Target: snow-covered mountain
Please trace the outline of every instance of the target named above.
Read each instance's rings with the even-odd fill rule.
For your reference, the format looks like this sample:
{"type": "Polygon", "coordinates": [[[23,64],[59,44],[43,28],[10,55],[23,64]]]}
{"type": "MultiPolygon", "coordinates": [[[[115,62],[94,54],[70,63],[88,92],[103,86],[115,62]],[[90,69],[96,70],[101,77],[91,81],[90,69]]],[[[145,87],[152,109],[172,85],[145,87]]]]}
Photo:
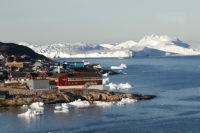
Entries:
{"type": "Polygon", "coordinates": [[[146,36],[139,41],[140,42],[135,42],[131,40],[117,44],[98,44],[76,43],[68,43],[64,44],[58,43],[59,44],[41,45],[37,45],[21,42],[18,44],[27,46],[31,48],[37,52],[51,58],[59,57],[64,58],[94,58],[111,57],[115,57],[119,58],[137,56],[160,56],[181,55],[200,55],[200,51],[190,48],[190,45],[185,43],[181,41],[177,38],[166,36],[150,35],[152,36],[146,36]]]}

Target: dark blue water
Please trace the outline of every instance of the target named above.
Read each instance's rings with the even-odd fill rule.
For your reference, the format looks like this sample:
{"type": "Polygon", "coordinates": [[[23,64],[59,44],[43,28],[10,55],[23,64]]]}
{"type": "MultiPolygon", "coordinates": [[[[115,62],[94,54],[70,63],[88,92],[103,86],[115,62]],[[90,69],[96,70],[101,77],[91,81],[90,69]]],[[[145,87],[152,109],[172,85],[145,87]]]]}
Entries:
{"type": "MultiPolygon", "coordinates": [[[[27,132],[34,133],[38,132],[43,133],[49,132],[53,133],[80,132],[93,132],[97,133],[102,132],[111,132],[115,133],[118,132],[151,133],[200,133],[200,57],[147,57],[145,58],[119,59],[86,59],[92,63],[100,63],[104,68],[108,68],[112,65],[119,65],[122,63],[127,64],[127,68],[124,73],[128,73],[114,76],[109,76],[111,82],[116,83],[131,83],[135,88],[124,92],[148,94],[158,95],[156,99],[145,101],[139,101],[133,104],[122,106],[113,106],[104,108],[92,106],[88,108],[76,109],[70,110],[70,112],[65,114],[55,114],[53,111],[53,106],[48,106],[45,112],[45,114],[34,119],[28,119],[18,118],[17,114],[21,112],[20,108],[0,108],[0,133],[7,132],[27,132]]],[[[74,61],[75,59],[69,59],[68,61],[74,61]]],[[[80,61],[80,59],[76,59],[76,60],[80,61]]]]}

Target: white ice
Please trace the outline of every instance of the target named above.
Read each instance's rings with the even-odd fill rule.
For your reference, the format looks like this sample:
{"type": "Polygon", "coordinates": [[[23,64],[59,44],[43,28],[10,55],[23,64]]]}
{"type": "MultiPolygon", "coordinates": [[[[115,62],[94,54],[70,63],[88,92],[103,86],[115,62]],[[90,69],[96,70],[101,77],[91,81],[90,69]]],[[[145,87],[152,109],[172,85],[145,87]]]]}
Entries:
{"type": "Polygon", "coordinates": [[[65,58],[104,58],[111,57],[122,58],[136,56],[162,56],[183,55],[200,55],[200,51],[195,49],[192,49],[189,44],[183,42],[177,38],[175,37],[152,35],[148,36],[144,36],[140,41],[136,42],[131,40],[115,44],[99,44],[77,43],[68,43],[60,44],[62,43],[52,44],[45,44],[47,45],[41,44],[42,45],[34,44],[30,44],[23,42],[18,43],[22,45],[29,47],[35,51],[40,54],[42,54],[50,58],[58,57],[65,58]]]}
{"type": "Polygon", "coordinates": [[[35,102],[34,104],[33,102],[30,106],[30,108],[27,107],[29,106],[23,105],[22,108],[25,109],[27,108],[27,111],[24,113],[18,114],[18,117],[23,117],[29,119],[29,118],[44,114],[44,103],[40,102],[35,102]]]}
{"type": "Polygon", "coordinates": [[[44,103],[42,102],[35,102],[31,104],[30,107],[33,111],[33,109],[38,110],[44,110],[44,103]]]}
{"type": "Polygon", "coordinates": [[[132,88],[131,84],[127,83],[123,83],[117,84],[110,82],[112,83],[107,84],[106,87],[111,90],[116,90],[125,89],[123,90],[131,89],[132,88]]]}
{"type": "Polygon", "coordinates": [[[106,74],[102,74],[102,76],[107,77],[108,75],[108,73],[104,73],[106,74]]]}
{"type": "Polygon", "coordinates": [[[77,108],[87,107],[91,105],[90,104],[88,101],[84,100],[83,101],[80,99],[77,100],[69,103],[69,105],[72,105],[76,107],[77,108]]]}
{"type": "Polygon", "coordinates": [[[127,68],[126,64],[122,64],[119,66],[112,66],[109,68],[114,69],[126,69],[127,68]]]}
{"type": "Polygon", "coordinates": [[[119,106],[128,104],[132,104],[138,101],[134,99],[124,98],[122,98],[121,101],[107,102],[101,101],[97,101],[93,102],[96,106],[107,107],[115,105],[119,106]]]}
{"type": "Polygon", "coordinates": [[[133,103],[134,103],[138,100],[126,98],[121,99],[123,100],[117,102],[117,105],[120,105],[118,106],[123,105],[133,103]]]}
{"type": "Polygon", "coordinates": [[[97,106],[107,107],[113,105],[113,103],[111,102],[97,101],[92,102],[97,106]]]}
{"type": "Polygon", "coordinates": [[[109,78],[107,77],[108,78],[103,78],[103,84],[107,84],[109,82],[109,78]]]}

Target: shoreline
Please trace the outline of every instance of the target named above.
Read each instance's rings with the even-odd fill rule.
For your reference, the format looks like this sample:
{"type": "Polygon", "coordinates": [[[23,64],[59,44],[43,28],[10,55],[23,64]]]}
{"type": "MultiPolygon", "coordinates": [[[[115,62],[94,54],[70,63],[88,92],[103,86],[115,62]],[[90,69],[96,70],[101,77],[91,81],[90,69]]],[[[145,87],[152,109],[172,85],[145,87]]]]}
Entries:
{"type": "Polygon", "coordinates": [[[9,97],[4,100],[0,100],[0,107],[12,106],[16,106],[29,105],[35,102],[42,102],[45,104],[67,103],[68,103],[79,99],[88,101],[88,102],[92,103],[95,101],[102,101],[106,102],[119,101],[123,98],[126,98],[140,100],[148,100],[152,99],[156,97],[155,95],[149,95],[135,94],[118,92],[114,92],[106,90],[88,89],[76,89],[50,90],[28,90],[22,89],[4,88],[0,87],[0,91],[8,91],[10,95],[9,96],[9,97]]]}

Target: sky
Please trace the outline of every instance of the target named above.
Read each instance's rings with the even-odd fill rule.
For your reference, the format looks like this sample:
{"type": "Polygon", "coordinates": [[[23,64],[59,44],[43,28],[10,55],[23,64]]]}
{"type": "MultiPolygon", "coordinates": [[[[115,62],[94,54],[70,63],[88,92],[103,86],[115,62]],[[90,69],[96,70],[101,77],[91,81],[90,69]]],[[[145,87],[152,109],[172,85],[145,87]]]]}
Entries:
{"type": "Polygon", "coordinates": [[[0,41],[5,42],[25,42],[43,44],[55,43],[72,42],[101,43],[108,43],[121,42],[129,40],[137,41],[146,35],[156,34],[157,35],[166,35],[179,38],[182,40],[192,42],[200,42],[200,7],[199,9],[200,1],[198,0],[0,0],[0,41]]]}

